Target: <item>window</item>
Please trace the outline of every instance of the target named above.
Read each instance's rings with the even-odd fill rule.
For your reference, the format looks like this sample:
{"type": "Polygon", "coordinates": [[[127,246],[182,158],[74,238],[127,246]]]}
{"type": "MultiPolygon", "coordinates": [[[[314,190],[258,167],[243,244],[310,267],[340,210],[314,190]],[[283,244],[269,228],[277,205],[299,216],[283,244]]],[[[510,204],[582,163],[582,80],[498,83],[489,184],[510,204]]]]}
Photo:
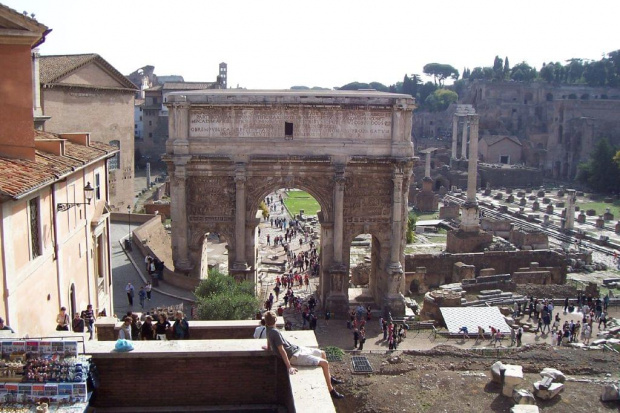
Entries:
{"type": "Polygon", "coordinates": [[[149,120],[149,126],[152,126],[152,122],[153,121],[149,120]]]}
{"type": "Polygon", "coordinates": [[[39,196],[29,201],[28,208],[30,227],[31,259],[34,259],[41,255],[40,223],[39,206],[40,200],[39,196]]]}
{"type": "Polygon", "coordinates": [[[152,138],[153,136],[153,134],[151,133],[149,133],[149,138],[152,138]]]}
{"type": "Polygon", "coordinates": [[[101,198],[101,192],[100,183],[101,185],[100,175],[99,173],[95,173],[95,183],[94,187],[95,197],[96,200],[100,200],[101,198]]]}
{"type": "Polygon", "coordinates": [[[288,138],[292,139],[293,137],[293,123],[291,122],[285,122],[285,137],[288,138]]]}
{"type": "Polygon", "coordinates": [[[500,163],[503,164],[509,164],[510,155],[500,155],[500,163]]]}
{"type": "Polygon", "coordinates": [[[108,164],[109,170],[115,170],[119,168],[120,162],[120,141],[118,140],[114,140],[109,142],[110,145],[115,147],[119,149],[119,153],[118,151],[113,157],[109,159],[108,164]]]}

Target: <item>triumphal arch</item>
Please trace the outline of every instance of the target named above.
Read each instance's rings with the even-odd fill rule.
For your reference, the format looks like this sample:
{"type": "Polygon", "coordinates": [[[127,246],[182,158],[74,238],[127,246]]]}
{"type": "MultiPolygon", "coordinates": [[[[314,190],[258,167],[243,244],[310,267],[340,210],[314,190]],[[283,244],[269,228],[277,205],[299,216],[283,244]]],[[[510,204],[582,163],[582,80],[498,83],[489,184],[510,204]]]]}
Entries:
{"type": "Polygon", "coordinates": [[[173,93],[169,96],[166,104],[169,110],[169,134],[165,158],[171,179],[172,244],[175,270],[196,277],[204,276],[203,254],[205,234],[216,232],[228,242],[229,272],[235,277],[256,281],[258,207],[265,196],[279,188],[300,188],[311,194],[320,204],[319,220],[321,225],[320,276],[319,297],[334,311],[342,311],[348,304],[349,256],[351,241],[359,234],[372,234],[372,270],[369,287],[376,303],[400,314],[404,312],[404,254],[408,191],[413,165],[413,150],[411,135],[413,100],[410,96],[372,91],[256,91],[231,89],[173,93]]]}

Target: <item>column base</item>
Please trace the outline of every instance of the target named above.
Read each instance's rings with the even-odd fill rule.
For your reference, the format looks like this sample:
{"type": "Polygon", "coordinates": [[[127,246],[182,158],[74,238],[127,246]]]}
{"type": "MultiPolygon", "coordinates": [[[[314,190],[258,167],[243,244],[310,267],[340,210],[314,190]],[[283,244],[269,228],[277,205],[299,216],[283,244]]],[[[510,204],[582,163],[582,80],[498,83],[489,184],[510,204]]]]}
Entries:
{"type": "Polygon", "coordinates": [[[405,310],[406,306],[404,296],[401,294],[390,294],[383,299],[383,313],[386,314],[389,312],[391,313],[392,317],[397,317],[399,318],[405,316],[405,310]]]}
{"type": "Polygon", "coordinates": [[[189,274],[194,268],[194,266],[191,261],[187,260],[179,260],[174,263],[175,272],[177,272],[185,274],[189,274]]]}

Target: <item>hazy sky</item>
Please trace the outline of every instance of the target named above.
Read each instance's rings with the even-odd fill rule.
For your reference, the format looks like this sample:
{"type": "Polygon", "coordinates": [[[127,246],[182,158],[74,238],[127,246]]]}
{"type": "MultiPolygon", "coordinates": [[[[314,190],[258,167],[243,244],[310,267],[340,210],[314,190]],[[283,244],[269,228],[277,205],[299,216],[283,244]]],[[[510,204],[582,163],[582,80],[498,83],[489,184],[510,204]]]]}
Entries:
{"type": "Polygon", "coordinates": [[[598,59],[604,54],[620,48],[620,35],[615,21],[620,13],[620,0],[598,0],[590,2],[567,0],[510,1],[504,0],[439,1],[341,0],[283,1],[191,0],[164,1],[110,0],[89,1],[41,0],[0,0],[4,4],[17,10],[36,14],[36,19],[53,30],[41,48],[41,54],[98,53],[121,72],[127,74],[142,66],[153,65],[157,75],[183,75],[186,81],[215,81],[220,61],[228,63],[228,85],[256,89],[281,89],[296,85],[334,87],[353,81],[366,82],[377,81],[388,85],[402,80],[404,74],[422,73],[422,66],[431,62],[451,64],[462,72],[463,67],[491,66],[495,55],[508,56],[511,66],[524,60],[539,69],[543,62],[562,61],[574,57],[598,59]]]}

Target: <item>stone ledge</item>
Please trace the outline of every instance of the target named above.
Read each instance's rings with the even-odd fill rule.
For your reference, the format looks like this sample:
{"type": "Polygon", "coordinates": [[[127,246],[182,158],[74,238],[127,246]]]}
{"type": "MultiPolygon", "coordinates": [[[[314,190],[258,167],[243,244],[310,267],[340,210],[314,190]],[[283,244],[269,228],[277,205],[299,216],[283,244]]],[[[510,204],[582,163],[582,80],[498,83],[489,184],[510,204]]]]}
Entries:
{"type": "Polygon", "coordinates": [[[308,412],[335,413],[336,411],[325,381],[321,367],[298,367],[298,373],[289,376],[294,405],[296,413],[308,412]]]}
{"type": "MultiPolygon", "coordinates": [[[[156,358],[167,357],[171,358],[245,356],[270,356],[274,353],[261,349],[266,343],[266,339],[251,339],[203,340],[139,341],[133,341],[134,350],[129,352],[114,352],[115,341],[89,341],[85,343],[85,353],[100,358],[156,358]]],[[[282,331],[283,336],[292,343],[303,346],[317,348],[318,344],[313,331],[282,331]]]]}

